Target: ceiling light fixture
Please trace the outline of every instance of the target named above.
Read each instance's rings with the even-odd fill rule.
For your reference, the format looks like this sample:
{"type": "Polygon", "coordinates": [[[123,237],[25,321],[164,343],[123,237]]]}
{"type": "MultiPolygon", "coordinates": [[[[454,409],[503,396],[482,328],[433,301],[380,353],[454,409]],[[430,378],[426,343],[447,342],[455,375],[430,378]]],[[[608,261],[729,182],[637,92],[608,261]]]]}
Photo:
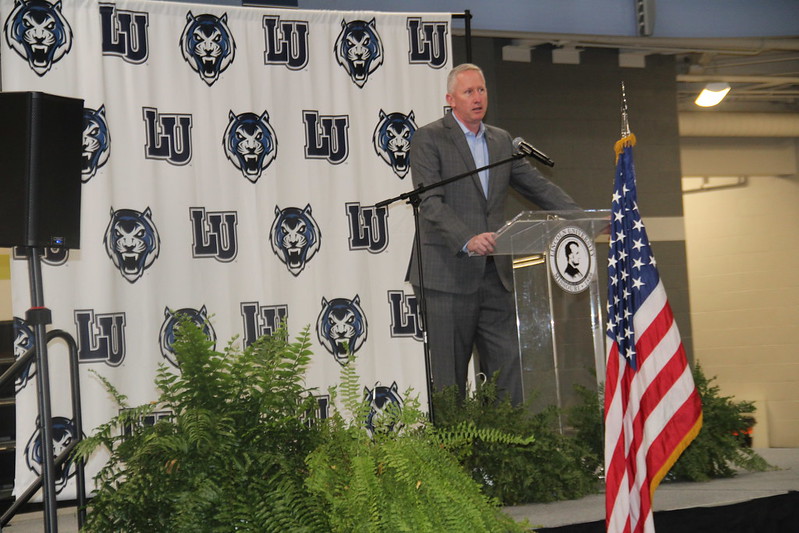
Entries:
{"type": "Polygon", "coordinates": [[[702,107],[711,107],[720,103],[731,89],[729,83],[723,82],[715,82],[713,83],[708,83],[699,95],[695,101],[695,104],[702,107]]]}

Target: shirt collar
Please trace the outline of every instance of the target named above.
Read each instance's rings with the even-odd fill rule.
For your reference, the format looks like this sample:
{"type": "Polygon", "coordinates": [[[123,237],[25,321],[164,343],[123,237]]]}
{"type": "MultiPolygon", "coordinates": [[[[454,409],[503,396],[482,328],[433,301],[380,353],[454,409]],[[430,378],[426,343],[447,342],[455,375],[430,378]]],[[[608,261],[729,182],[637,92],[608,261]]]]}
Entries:
{"type": "Polygon", "coordinates": [[[477,133],[473,133],[464,123],[460,121],[456,115],[451,111],[453,117],[461,128],[465,135],[470,135],[479,138],[485,133],[485,126],[483,122],[481,122],[477,133]]]}

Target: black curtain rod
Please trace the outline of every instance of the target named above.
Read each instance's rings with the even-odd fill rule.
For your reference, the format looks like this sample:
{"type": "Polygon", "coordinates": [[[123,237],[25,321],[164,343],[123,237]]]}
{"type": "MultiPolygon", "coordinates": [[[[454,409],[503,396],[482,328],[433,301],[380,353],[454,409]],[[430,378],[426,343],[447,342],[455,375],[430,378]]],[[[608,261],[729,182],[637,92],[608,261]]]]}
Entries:
{"type": "Polygon", "coordinates": [[[453,19],[464,19],[465,23],[465,35],[466,57],[466,62],[471,63],[472,61],[472,53],[471,30],[471,20],[472,16],[470,10],[466,9],[463,13],[453,13],[452,15],[453,19]]]}

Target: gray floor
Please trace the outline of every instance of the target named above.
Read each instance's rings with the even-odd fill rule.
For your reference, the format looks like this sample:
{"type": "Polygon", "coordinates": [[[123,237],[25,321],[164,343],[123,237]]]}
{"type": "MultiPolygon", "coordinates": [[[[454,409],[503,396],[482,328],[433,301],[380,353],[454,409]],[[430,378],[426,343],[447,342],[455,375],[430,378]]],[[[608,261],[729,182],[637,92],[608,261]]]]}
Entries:
{"type": "MultiPolygon", "coordinates": [[[[799,490],[799,448],[769,448],[755,450],[768,462],[779,469],[774,471],[749,473],[743,471],[733,478],[693,483],[663,483],[654,494],[654,507],[655,511],[733,504],[758,498],[777,495],[799,490]]],[[[604,520],[604,494],[596,494],[576,500],[543,504],[530,504],[506,508],[507,513],[519,520],[527,518],[532,526],[545,527],[555,527],[604,520]]]]}
{"type": "MultiPolygon", "coordinates": [[[[799,490],[799,448],[769,448],[756,451],[779,470],[757,473],[742,472],[734,478],[700,483],[665,483],[655,492],[654,510],[672,510],[705,506],[726,505],[799,490]]],[[[576,500],[544,504],[531,504],[505,508],[507,513],[518,520],[527,518],[534,527],[552,527],[604,520],[604,495],[598,494],[576,500]]],[[[44,528],[42,513],[29,513],[16,516],[1,532],[6,533],[29,533],[42,532],[44,528]]],[[[58,532],[63,533],[78,533],[75,508],[66,508],[58,511],[58,532]]]]}

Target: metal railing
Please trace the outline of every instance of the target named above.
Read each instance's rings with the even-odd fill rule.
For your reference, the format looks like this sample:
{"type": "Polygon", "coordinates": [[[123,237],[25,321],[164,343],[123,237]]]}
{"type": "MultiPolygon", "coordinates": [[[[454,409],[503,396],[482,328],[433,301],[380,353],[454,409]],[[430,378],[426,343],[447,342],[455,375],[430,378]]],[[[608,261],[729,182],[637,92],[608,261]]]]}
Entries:
{"type": "MultiPolygon", "coordinates": [[[[45,335],[47,344],[56,339],[61,339],[67,343],[69,351],[69,365],[71,392],[72,418],[76,434],[75,438],[70,443],[54,460],[54,466],[58,468],[68,463],[73,450],[83,437],[81,401],[80,393],[78,352],[76,343],[72,336],[61,330],[52,330],[45,335]]],[[[21,508],[42,488],[44,471],[15,499],[12,504],[0,518],[0,528],[5,527],[21,508]]],[[[85,474],[83,461],[77,461],[75,465],[76,469],[77,516],[79,529],[84,526],[86,515],[86,505],[85,474]]],[[[36,357],[36,351],[34,346],[14,362],[0,377],[0,388],[8,382],[16,379],[36,357]]],[[[45,432],[41,431],[40,438],[44,438],[45,432]]]]}

